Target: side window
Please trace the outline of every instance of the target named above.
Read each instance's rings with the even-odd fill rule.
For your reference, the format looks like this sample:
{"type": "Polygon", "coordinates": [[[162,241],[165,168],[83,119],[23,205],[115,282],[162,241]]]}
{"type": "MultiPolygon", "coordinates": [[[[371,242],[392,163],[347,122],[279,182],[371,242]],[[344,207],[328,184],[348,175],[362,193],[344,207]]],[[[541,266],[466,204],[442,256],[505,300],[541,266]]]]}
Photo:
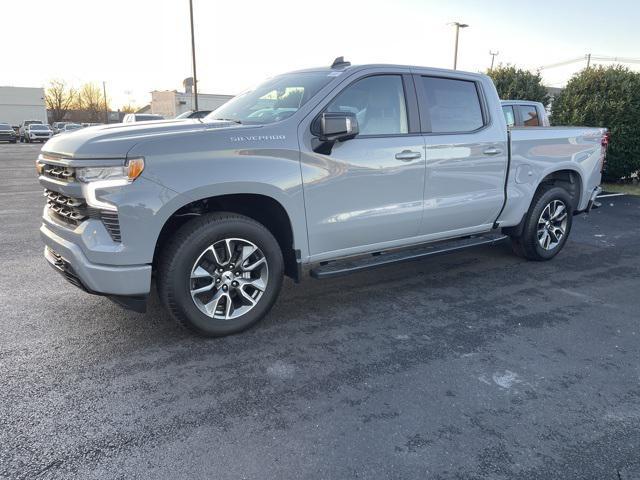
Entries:
{"type": "Polygon", "coordinates": [[[502,106],[502,108],[507,126],[511,127],[515,126],[515,119],[513,107],[509,105],[504,105],[506,106],[502,106]]]}
{"type": "Polygon", "coordinates": [[[431,124],[431,131],[435,133],[470,132],[481,128],[484,124],[480,102],[475,83],[471,81],[422,76],[422,81],[427,105],[420,105],[426,112],[431,124]]]}
{"type": "Polygon", "coordinates": [[[524,126],[531,127],[540,125],[538,116],[536,108],[534,105],[519,105],[518,108],[521,120],[524,126]]]}
{"type": "Polygon", "coordinates": [[[407,112],[402,79],[400,75],[379,75],[363,78],[350,85],[337,96],[326,108],[325,112],[350,112],[356,115],[358,122],[360,135],[408,134],[407,112]]]}

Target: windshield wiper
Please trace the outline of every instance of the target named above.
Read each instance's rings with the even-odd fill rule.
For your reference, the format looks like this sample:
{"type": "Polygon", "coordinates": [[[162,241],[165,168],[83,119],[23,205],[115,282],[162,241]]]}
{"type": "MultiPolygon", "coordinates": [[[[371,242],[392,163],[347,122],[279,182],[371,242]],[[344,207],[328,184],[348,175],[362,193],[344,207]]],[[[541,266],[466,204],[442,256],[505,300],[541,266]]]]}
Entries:
{"type": "Polygon", "coordinates": [[[243,123],[239,120],[227,118],[216,118],[212,120],[226,121],[238,124],[242,124],[243,123]]]}

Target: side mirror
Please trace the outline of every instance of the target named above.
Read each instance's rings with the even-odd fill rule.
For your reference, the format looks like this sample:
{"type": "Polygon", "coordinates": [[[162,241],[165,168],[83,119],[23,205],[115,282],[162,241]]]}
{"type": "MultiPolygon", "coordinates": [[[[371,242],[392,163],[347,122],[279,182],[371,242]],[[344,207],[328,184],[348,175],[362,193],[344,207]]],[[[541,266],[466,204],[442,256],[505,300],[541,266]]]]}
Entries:
{"type": "Polygon", "coordinates": [[[343,141],[354,138],[359,132],[358,124],[356,114],[349,112],[341,112],[331,113],[325,112],[318,118],[317,133],[320,140],[325,141],[343,141]]]}
{"type": "Polygon", "coordinates": [[[359,130],[356,114],[349,112],[325,112],[318,117],[314,123],[312,131],[317,137],[314,142],[314,151],[320,153],[329,154],[335,142],[348,140],[358,136],[359,130]]]}

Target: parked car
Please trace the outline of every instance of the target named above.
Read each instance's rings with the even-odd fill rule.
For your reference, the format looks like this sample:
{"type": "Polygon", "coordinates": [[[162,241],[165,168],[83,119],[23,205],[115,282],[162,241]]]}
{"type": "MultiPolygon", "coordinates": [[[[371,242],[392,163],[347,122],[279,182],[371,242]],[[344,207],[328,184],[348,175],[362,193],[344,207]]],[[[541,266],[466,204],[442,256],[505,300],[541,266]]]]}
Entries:
{"type": "Polygon", "coordinates": [[[195,111],[189,110],[175,117],[175,119],[184,119],[203,118],[207,116],[212,111],[208,110],[201,110],[195,111]]]}
{"type": "Polygon", "coordinates": [[[546,111],[543,104],[539,102],[528,101],[524,100],[501,100],[502,108],[505,118],[508,127],[521,126],[527,127],[542,126],[548,127],[550,124],[546,111]]]}
{"type": "Polygon", "coordinates": [[[130,114],[126,114],[123,119],[123,123],[131,123],[140,122],[153,121],[164,120],[163,116],[155,114],[138,114],[132,113],[130,114]]]}
{"type": "Polygon", "coordinates": [[[43,123],[42,121],[38,120],[25,120],[20,124],[19,129],[19,137],[21,142],[27,141],[26,140],[26,138],[25,131],[28,126],[32,124],[38,124],[42,125],[43,123]]]}
{"type": "Polygon", "coordinates": [[[72,122],[54,122],[52,125],[52,130],[54,135],[61,133],[64,128],[65,125],[70,123],[72,122]]]}
{"type": "Polygon", "coordinates": [[[40,142],[44,143],[52,137],[53,133],[49,125],[39,124],[30,124],[25,127],[24,133],[26,143],[40,142]]]}
{"type": "Polygon", "coordinates": [[[4,142],[15,143],[17,142],[17,136],[15,131],[10,124],[6,123],[0,123],[0,142],[4,142]]]}
{"type": "Polygon", "coordinates": [[[153,273],[161,302],[179,323],[205,336],[226,335],[244,330],[265,316],[277,298],[285,274],[298,282],[306,273],[315,278],[326,278],[510,239],[515,252],[531,260],[549,260],[561,252],[571,231],[573,213],[590,211],[599,192],[606,151],[607,129],[582,127],[508,130],[499,98],[491,79],[483,74],[427,68],[379,65],[353,66],[339,58],[332,66],[289,73],[270,79],[212,112],[202,123],[177,121],[96,127],[89,135],[61,135],[47,142],[37,163],[47,199],[41,230],[47,261],[68,280],[89,293],[109,296],[127,307],[144,311],[153,273]],[[291,91],[297,94],[296,111],[289,111],[291,91]],[[255,118],[253,112],[270,108],[276,113],[255,118]]]}
{"type": "Polygon", "coordinates": [[[66,133],[84,128],[81,124],[71,123],[67,123],[62,129],[60,133],[66,133]]]}

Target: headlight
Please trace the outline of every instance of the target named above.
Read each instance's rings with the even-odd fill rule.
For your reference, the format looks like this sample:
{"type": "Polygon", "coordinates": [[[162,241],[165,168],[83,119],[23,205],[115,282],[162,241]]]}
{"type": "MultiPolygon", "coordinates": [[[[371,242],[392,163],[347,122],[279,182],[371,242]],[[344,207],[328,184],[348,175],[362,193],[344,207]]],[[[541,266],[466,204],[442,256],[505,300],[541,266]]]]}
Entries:
{"type": "Polygon", "coordinates": [[[87,184],[85,191],[87,204],[92,207],[105,210],[113,211],[117,211],[117,207],[110,203],[98,199],[96,193],[98,189],[121,186],[127,185],[139,177],[144,168],[144,158],[130,158],[124,166],[112,167],[82,167],[76,169],[76,177],[79,181],[87,184]]]}
{"type": "Polygon", "coordinates": [[[83,183],[89,183],[99,181],[124,181],[130,183],[140,176],[144,168],[144,158],[134,158],[128,160],[127,164],[123,166],[111,167],[82,167],[76,169],[76,178],[83,183]]]}

